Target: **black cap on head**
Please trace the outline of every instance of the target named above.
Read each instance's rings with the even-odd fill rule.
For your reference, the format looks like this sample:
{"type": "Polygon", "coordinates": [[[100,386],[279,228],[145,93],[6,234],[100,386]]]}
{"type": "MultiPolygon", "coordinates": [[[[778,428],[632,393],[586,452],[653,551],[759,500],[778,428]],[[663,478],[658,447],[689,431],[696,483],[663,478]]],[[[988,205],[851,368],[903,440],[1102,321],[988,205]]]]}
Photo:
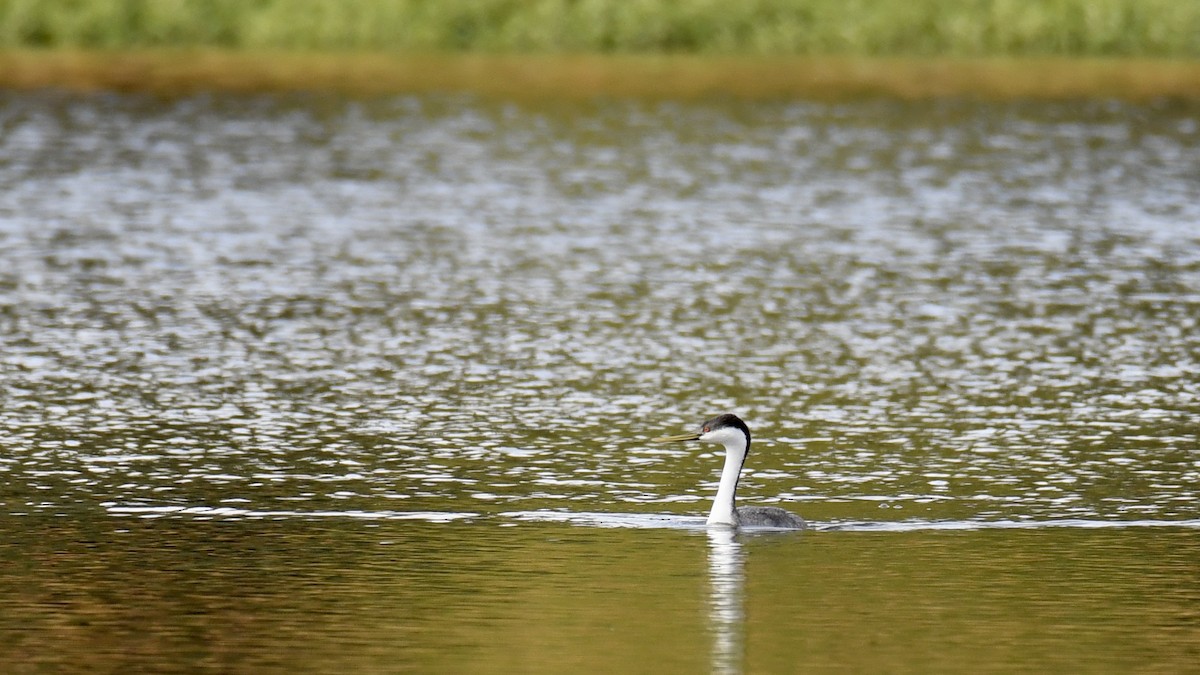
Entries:
{"type": "Polygon", "coordinates": [[[722,428],[731,427],[741,430],[745,435],[748,449],[751,437],[748,427],[740,418],[733,414],[726,413],[714,417],[704,422],[702,426],[703,432],[707,432],[722,428]]]}

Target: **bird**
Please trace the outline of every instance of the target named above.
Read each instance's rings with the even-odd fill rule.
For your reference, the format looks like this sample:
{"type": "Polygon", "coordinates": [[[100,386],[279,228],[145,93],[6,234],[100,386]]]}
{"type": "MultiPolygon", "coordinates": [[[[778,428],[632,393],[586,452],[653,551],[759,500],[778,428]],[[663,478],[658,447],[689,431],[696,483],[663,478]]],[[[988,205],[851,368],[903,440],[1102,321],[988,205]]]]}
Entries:
{"type": "Polygon", "coordinates": [[[697,441],[722,444],[726,451],[725,461],[717,493],[707,520],[708,526],[747,527],[762,527],[799,530],[806,529],[806,523],[802,518],[781,508],[752,506],[735,507],[735,492],[742,468],[749,453],[751,438],[748,426],[736,415],[727,413],[713,417],[702,424],[699,432],[676,435],[652,439],[656,443],[665,443],[697,441]]]}

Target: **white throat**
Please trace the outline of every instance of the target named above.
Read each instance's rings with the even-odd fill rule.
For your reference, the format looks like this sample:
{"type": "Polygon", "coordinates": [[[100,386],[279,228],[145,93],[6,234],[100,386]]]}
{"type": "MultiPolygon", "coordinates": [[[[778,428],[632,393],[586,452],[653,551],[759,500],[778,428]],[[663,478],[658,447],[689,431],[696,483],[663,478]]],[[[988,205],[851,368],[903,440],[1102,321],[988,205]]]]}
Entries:
{"type": "Polygon", "coordinates": [[[725,525],[734,526],[738,525],[735,507],[735,493],[740,473],[746,454],[746,444],[743,436],[738,432],[739,438],[729,438],[724,441],[726,452],[725,461],[721,476],[719,487],[707,521],[708,525],[725,525]]]}

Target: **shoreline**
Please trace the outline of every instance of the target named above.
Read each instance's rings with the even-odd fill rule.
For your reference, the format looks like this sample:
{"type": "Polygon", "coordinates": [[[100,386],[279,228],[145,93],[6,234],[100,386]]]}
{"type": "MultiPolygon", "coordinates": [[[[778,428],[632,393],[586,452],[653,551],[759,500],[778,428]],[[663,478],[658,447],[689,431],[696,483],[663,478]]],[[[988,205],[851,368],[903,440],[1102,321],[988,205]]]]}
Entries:
{"type": "Polygon", "coordinates": [[[1047,100],[1104,99],[1143,101],[1158,99],[1200,99],[1200,61],[1160,59],[1094,58],[731,57],[709,56],[547,55],[248,52],[228,50],[163,50],[117,51],[20,50],[0,52],[0,89],[29,90],[48,88],[79,92],[110,91],[178,95],[215,91],[237,93],[333,93],[354,96],[442,93],[468,93],[490,98],[583,100],[595,98],[678,99],[729,98],[743,100],[799,99],[840,100],[870,97],[886,97],[912,100],[954,97],[1005,100],[1028,98],[1047,100]]]}

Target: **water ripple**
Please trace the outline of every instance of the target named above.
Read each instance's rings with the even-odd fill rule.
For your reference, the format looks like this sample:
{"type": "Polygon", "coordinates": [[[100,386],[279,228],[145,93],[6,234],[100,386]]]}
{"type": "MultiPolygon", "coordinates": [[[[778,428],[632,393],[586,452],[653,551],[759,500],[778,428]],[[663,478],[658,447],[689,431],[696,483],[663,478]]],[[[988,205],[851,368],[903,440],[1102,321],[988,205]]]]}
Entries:
{"type": "Polygon", "coordinates": [[[1200,230],[1192,158],[1200,156],[1190,105],[925,102],[698,104],[589,103],[547,110],[438,97],[316,104],[304,99],[210,96],[161,101],[138,97],[0,93],[0,372],[3,509],[64,512],[104,504],[179,512],[245,498],[247,513],[480,513],[553,508],[639,512],[654,504],[694,516],[711,495],[720,459],[711,452],[651,452],[645,440],[728,408],[749,419],[757,439],[740,491],[748,503],[793,502],[820,521],[1025,522],[1192,522],[1200,502],[1200,341],[1200,230]]]}

